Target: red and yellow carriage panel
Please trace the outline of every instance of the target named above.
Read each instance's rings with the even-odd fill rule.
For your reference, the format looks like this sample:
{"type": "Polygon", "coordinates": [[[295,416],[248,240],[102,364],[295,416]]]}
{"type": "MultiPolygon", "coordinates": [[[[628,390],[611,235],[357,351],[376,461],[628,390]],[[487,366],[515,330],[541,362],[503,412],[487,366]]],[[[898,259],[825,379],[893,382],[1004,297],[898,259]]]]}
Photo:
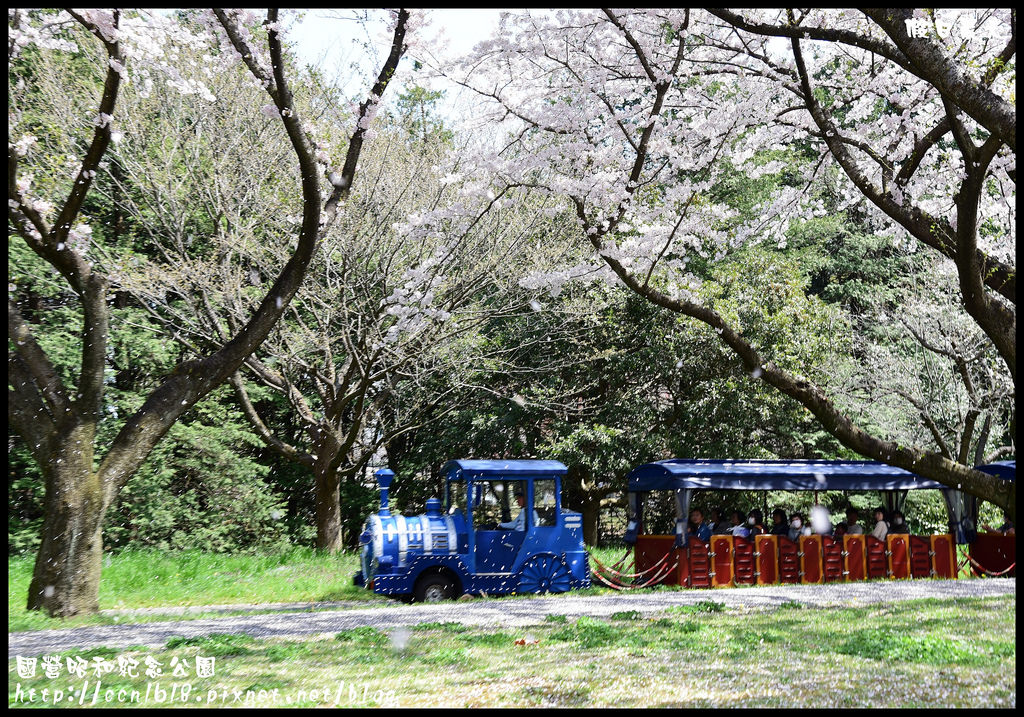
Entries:
{"type": "Polygon", "coordinates": [[[777,535],[759,535],[755,537],[756,582],[760,585],[779,583],[777,535]]]}
{"type": "Polygon", "coordinates": [[[843,535],[845,566],[845,577],[847,581],[855,581],[864,580],[867,574],[866,563],[865,535],[843,535]]]}
{"type": "Polygon", "coordinates": [[[824,582],[834,582],[843,581],[844,577],[843,545],[841,538],[836,538],[832,536],[822,536],[822,570],[824,582]]]}
{"type": "Polygon", "coordinates": [[[799,536],[799,558],[801,582],[806,583],[823,583],[822,558],[822,545],[821,536],[815,535],[799,536]]]}
{"type": "Polygon", "coordinates": [[[888,571],[890,576],[895,579],[911,578],[910,547],[910,536],[906,534],[889,534],[886,538],[888,557],[888,571]]]}
{"type": "Polygon", "coordinates": [[[733,585],[733,535],[713,535],[709,541],[712,571],[711,582],[714,587],[726,587],[733,585]]]}

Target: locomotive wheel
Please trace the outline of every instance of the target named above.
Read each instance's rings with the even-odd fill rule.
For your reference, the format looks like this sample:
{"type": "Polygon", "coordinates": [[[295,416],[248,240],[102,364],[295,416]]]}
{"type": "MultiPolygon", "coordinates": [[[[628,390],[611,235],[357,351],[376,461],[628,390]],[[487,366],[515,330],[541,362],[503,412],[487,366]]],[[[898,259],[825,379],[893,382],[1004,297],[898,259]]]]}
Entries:
{"type": "Polygon", "coordinates": [[[567,566],[561,561],[552,556],[544,555],[539,555],[528,561],[523,567],[520,577],[519,592],[532,593],[561,593],[570,590],[571,575],[567,566]]]}
{"type": "Polygon", "coordinates": [[[430,603],[453,599],[456,594],[456,587],[453,580],[444,574],[436,573],[422,577],[417,583],[415,590],[415,601],[430,603]]]}

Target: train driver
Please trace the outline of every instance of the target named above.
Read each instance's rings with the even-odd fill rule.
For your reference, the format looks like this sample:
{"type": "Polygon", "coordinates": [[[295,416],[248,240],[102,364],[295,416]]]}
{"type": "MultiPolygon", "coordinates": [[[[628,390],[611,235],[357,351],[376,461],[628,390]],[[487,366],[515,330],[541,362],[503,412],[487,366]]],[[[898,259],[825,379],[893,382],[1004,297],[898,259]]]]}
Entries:
{"type": "MultiPolygon", "coordinates": [[[[525,521],[525,503],[526,501],[524,492],[522,488],[515,488],[514,496],[520,509],[519,513],[514,520],[507,522],[502,522],[498,524],[499,529],[522,531],[526,530],[525,521]]],[[[533,524],[537,525],[541,522],[535,509],[533,512],[533,524]]]]}

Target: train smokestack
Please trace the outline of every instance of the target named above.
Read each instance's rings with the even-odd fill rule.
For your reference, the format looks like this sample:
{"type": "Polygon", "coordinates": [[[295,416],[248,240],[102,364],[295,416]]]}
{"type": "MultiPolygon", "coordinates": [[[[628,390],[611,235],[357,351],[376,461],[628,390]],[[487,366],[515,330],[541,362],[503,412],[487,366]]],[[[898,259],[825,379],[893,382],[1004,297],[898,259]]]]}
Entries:
{"type": "Polygon", "coordinates": [[[380,489],[380,509],[378,514],[383,516],[390,515],[389,506],[388,489],[394,477],[394,472],[387,468],[383,468],[376,471],[375,475],[380,489]]]}

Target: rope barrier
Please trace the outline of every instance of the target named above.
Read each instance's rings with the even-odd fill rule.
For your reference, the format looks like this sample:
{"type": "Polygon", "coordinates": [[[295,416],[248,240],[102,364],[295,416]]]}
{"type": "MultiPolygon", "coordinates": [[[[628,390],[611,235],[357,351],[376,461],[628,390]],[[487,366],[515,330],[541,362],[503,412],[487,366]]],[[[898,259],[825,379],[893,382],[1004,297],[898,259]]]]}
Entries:
{"type": "Polygon", "coordinates": [[[622,590],[627,589],[628,586],[622,586],[605,579],[605,578],[598,573],[594,572],[593,575],[594,578],[606,586],[614,590],[622,590]]]}
{"type": "Polygon", "coordinates": [[[659,582],[669,575],[678,565],[678,558],[672,566],[665,565],[662,570],[647,581],[640,584],[623,584],[615,582],[612,578],[604,576],[595,571],[592,576],[610,588],[617,590],[637,589],[649,587],[659,582]]]}
{"type": "Polygon", "coordinates": [[[599,570],[604,574],[613,576],[617,578],[642,578],[646,575],[660,569],[665,561],[669,559],[668,554],[665,557],[659,560],[645,570],[638,573],[621,573],[598,563],[599,570]]]}
{"type": "MultiPolygon", "coordinates": [[[[626,548],[626,550],[622,557],[615,563],[610,568],[616,569],[620,569],[625,561],[627,557],[633,554],[633,549],[631,546],[626,548]]],[[[635,560],[631,562],[630,568],[635,565],[635,560]]]]}
{"type": "Polygon", "coordinates": [[[660,582],[678,567],[678,558],[671,567],[667,565],[665,567],[659,574],[653,577],[648,581],[640,585],[634,585],[633,588],[643,588],[651,586],[660,582]]]}
{"type": "Polygon", "coordinates": [[[997,577],[1002,575],[1014,569],[1016,564],[1015,562],[1002,571],[998,572],[989,571],[969,555],[967,555],[967,559],[972,565],[985,574],[990,576],[997,577]]]}
{"type": "Polygon", "coordinates": [[[634,578],[641,577],[659,568],[668,558],[669,554],[667,552],[665,556],[651,567],[644,571],[636,573],[624,573],[605,566],[593,555],[590,556],[598,568],[595,572],[601,571],[619,577],[628,578],[634,578]]]}

